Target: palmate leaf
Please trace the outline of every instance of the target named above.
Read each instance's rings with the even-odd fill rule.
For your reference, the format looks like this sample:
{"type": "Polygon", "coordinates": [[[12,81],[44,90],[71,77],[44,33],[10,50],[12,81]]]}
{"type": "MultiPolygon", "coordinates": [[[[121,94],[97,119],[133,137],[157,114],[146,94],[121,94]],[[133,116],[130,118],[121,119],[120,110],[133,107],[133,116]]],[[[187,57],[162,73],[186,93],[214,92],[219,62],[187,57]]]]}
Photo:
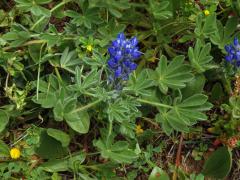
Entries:
{"type": "Polygon", "coordinates": [[[117,0],[119,1],[113,0],[90,0],[89,3],[90,7],[103,7],[107,9],[112,15],[118,18],[120,18],[122,15],[121,10],[122,10],[130,8],[130,4],[128,0],[117,0]]]}
{"type": "Polygon", "coordinates": [[[158,20],[165,20],[170,18],[174,15],[173,14],[170,10],[172,9],[169,8],[170,4],[169,1],[164,1],[158,2],[154,0],[150,0],[149,3],[149,7],[150,7],[148,11],[153,14],[154,18],[158,20]]]}
{"type": "Polygon", "coordinates": [[[225,26],[222,25],[221,21],[217,21],[217,29],[214,34],[211,34],[210,39],[213,44],[218,45],[219,48],[223,50],[225,45],[230,43],[231,41],[232,43],[232,37],[234,33],[236,30],[238,23],[238,19],[235,17],[233,17],[228,19],[225,26]]]}
{"type": "Polygon", "coordinates": [[[196,19],[196,27],[194,31],[197,36],[199,37],[203,36],[208,37],[213,34],[217,31],[216,15],[217,14],[213,13],[211,14],[205,18],[204,17],[202,14],[199,14],[196,19]]]}
{"type": "Polygon", "coordinates": [[[147,71],[142,70],[137,76],[132,75],[129,80],[128,82],[128,86],[124,88],[124,90],[129,91],[133,93],[137,96],[141,95],[145,96],[149,96],[149,88],[154,85],[152,79],[151,81],[148,77],[147,71]]]}
{"type": "Polygon", "coordinates": [[[25,27],[20,24],[15,24],[11,26],[11,31],[7,33],[6,33],[2,36],[2,40],[3,39],[9,43],[11,47],[16,47],[20,46],[24,43],[31,38],[30,33],[25,27]]]}
{"type": "Polygon", "coordinates": [[[101,36],[101,40],[100,45],[103,47],[107,45],[109,45],[109,41],[113,40],[117,35],[118,34],[121,32],[123,32],[126,26],[124,24],[116,23],[113,19],[111,20],[106,24],[105,24],[98,28],[98,32],[99,32],[101,36]]]}
{"type": "Polygon", "coordinates": [[[74,93],[69,91],[64,87],[60,87],[60,86],[57,79],[54,75],[49,76],[49,81],[48,83],[44,81],[41,80],[39,84],[39,90],[40,92],[38,96],[36,94],[33,98],[33,101],[38,104],[40,104],[44,108],[53,108],[54,119],[57,121],[61,121],[65,120],[66,122],[71,128],[79,133],[87,133],[89,129],[90,121],[88,114],[86,111],[76,111],[77,107],[80,105],[77,101],[77,98],[74,93]]]}
{"type": "Polygon", "coordinates": [[[120,163],[131,163],[135,160],[137,159],[138,155],[134,150],[129,148],[129,145],[127,141],[118,141],[114,143],[114,140],[115,134],[112,133],[109,137],[106,132],[107,131],[101,131],[102,138],[98,139],[99,140],[94,140],[93,144],[99,149],[103,158],[110,159],[115,162],[120,163]]]}
{"type": "Polygon", "coordinates": [[[190,66],[186,64],[184,64],[184,56],[176,56],[169,64],[166,57],[165,56],[161,56],[158,66],[155,71],[149,70],[150,74],[150,76],[155,82],[155,83],[164,94],[166,94],[167,93],[169,88],[174,89],[178,89],[183,88],[185,87],[187,82],[191,81],[193,77],[190,66]]]}
{"type": "MultiPolygon", "coordinates": [[[[202,112],[209,110],[212,106],[211,104],[207,102],[207,96],[206,96],[202,94],[195,94],[182,101],[176,100],[171,109],[159,107],[159,112],[156,116],[156,121],[161,123],[163,130],[168,134],[169,134],[174,130],[182,132],[189,132],[189,127],[195,124],[199,121],[206,120],[207,116],[202,112]]],[[[171,103],[171,99],[168,97],[164,99],[164,103],[168,104],[171,103]]]]}
{"type": "Polygon", "coordinates": [[[60,66],[65,69],[68,68],[70,68],[79,64],[80,62],[80,61],[77,57],[76,51],[70,51],[69,53],[69,49],[67,46],[63,52],[60,59],[60,66]]]}
{"type": "Polygon", "coordinates": [[[127,99],[121,99],[117,100],[113,103],[111,102],[107,108],[107,113],[110,121],[116,120],[116,121],[120,122],[124,121],[128,121],[132,118],[135,118],[139,116],[140,114],[140,112],[137,107],[140,106],[140,103],[137,102],[130,98],[125,98],[127,99]]]}
{"type": "Polygon", "coordinates": [[[49,17],[50,15],[50,11],[47,9],[41,6],[42,5],[46,4],[51,2],[53,0],[15,0],[16,4],[17,2],[17,7],[23,10],[24,11],[29,11],[33,14],[37,16],[38,16],[42,15],[47,16],[49,17]]]}
{"type": "Polygon", "coordinates": [[[188,53],[189,59],[191,63],[192,67],[194,67],[198,73],[200,73],[204,72],[209,69],[215,68],[218,67],[211,62],[213,58],[210,54],[211,46],[211,44],[210,43],[204,44],[201,43],[201,40],[198,39],[196,42],[194,49],[191,46],[188,50],[188,53]]]}
{"type": "Polygon", "coordinates": [[[55,120],[60,121],[65,120],[68,125],[74,130],[79,133],[81,133],[83,134],[88,132],[90,124],[90,121],[88,113],[85,111],[76,111],[77,107],[77,99],[75,98],[71,98],[66,94],[63,93],[62,96],[64,96],[64,97],[63,101],[59,96],[57,104],[54,107],[53,111],[55,120]]]}
{"type": "Polygon", "coordinates": [[[102,20],[99,17],[98,8],[87,8],[85,11],[83,8],[83,14],[79,14],[78,12],[71,10],[66,11],[66,16],[73,18],[72,19],[72,23],[77,25],[78,26],[84,25],[86,28],[91,29],[91,28],[93,24],[100,24],[102,20]]]}

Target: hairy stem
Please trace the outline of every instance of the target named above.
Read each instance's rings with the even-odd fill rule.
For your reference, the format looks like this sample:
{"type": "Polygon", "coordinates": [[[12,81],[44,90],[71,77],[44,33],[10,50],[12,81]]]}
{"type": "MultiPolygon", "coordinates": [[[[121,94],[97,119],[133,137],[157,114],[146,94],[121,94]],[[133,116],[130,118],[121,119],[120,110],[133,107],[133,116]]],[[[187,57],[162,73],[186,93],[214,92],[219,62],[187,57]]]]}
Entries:
{"type": "Polygon", "coordinates": [[[99,99],[95,101],[84,106],[82,106],[76,109],[71,112],[72,113],[80,112],[88,109],[94,106],[103,100],[101,99],[99,99]]]}
{"type": "Polygon", "coordinates": [[[172,109],[173,107],[169,105],[160,103],[154,102],[147,100],[138,98],[137,100],[138,102],[148,104],[154,106],[168,108],[172,109]]]}

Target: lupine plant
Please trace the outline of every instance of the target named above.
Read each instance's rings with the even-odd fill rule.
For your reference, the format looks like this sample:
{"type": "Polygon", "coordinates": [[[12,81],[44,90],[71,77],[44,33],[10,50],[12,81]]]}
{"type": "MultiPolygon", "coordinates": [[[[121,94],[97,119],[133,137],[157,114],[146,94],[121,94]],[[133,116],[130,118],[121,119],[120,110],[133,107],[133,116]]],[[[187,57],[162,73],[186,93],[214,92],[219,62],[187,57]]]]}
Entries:
{"type": "Polygon", "coordinates": [[[181,0],[177,1],[169,0],[106,0],[1,0],[0,5],[0,133],[0,179],[51,179],[55,180],[68,179],[82,180],[113,179],[185,180],[222,179],[237,179],[240,175],[239,155],[240,139],[240,71],[239,16],[240,2],[225,0],[181,0]]]}

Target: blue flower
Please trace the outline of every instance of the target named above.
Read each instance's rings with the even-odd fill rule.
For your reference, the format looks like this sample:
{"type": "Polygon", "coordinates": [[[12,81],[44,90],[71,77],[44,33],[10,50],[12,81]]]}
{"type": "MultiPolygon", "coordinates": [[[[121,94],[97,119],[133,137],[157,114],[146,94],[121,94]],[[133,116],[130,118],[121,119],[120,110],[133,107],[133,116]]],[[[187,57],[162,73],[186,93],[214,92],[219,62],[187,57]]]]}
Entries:
{"type": "Polygon", "coordinates": [[[140,57],[142,53],[139,50],[137,37],[134,37],[130,39],[126,39],[124,33],[120,33],[117,37],[112,43],[108,50],[110,57],[108,61],[108,66],[112,74],[110,79],[114,81],[118,80],[122,80],[124,81],[128,80],[130,73],[136,69],[137,65],[134,61],[140,57]]]}
{"type": "Polygon", "coordinates": [[[227,55],[225,56],[225,60],[230,63],[235,64],[238,68],[240,65],[240,46],[239,41],[237,37],[235,37],[233,43],[234,44],[230,44],[225,46],[225,51],[226,49],[227,55]]]}

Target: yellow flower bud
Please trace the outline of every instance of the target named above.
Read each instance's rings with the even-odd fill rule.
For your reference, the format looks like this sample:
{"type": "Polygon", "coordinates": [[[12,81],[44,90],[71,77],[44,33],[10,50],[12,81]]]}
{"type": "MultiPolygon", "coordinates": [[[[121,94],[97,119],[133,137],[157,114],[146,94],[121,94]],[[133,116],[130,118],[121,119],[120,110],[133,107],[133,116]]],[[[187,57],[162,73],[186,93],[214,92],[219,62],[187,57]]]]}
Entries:
{"type": "Polygon", "coordinates": [[[87,45],[86,49],[88,50],[86,51],[92,52],[93,49],[92,45],[87,45]]]}
{"type": "Polygon", "coordinates": [[[141,128],[141,125],[137,125],[135,130],[137,135],[142,134],[144,130],[141,128]]]}
{"type": "Polygon", "coordinates": [[[12,159],[18,159],[21,155],[21,153],[19,149],[17,148],[12,148],[10,151],[10,155],[12,159]]]}
{"type": "Polygon", "coordinates": [[[207,16],[210,14],[209,10],[206,9],[203,11],[206,17],[207,16]]]}

